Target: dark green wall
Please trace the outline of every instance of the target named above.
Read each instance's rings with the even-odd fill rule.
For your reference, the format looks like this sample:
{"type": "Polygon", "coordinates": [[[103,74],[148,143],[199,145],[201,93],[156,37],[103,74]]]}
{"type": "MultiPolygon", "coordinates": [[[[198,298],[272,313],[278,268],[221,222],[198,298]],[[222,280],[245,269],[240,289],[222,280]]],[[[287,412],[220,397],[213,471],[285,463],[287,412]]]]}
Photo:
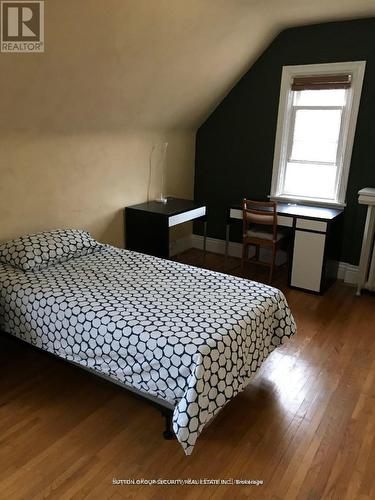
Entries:
{"type": "MultiPolygon", "coordinates": [[[[209,206],[208,233],[211,237],[224,239],[226,206],[238,202],[244,197],[264,200],[270,192],[277,116],[282,67],[286,65],[296,65],[359,60],[367,60],[364,83],[353,151],[347,192],[343,240],[337,244],[341,245],[341,260],[358,265],[366,208],[357,204],[357,193],[362,187],[375,187],[375,18],[370,19],[331,23],[288,29],[280,34],[198,130],[196,146],[195,194],[196,200],[205,200],[209,206]]],[[[197,224],[196,232],[200,232],[197,224]]]]}

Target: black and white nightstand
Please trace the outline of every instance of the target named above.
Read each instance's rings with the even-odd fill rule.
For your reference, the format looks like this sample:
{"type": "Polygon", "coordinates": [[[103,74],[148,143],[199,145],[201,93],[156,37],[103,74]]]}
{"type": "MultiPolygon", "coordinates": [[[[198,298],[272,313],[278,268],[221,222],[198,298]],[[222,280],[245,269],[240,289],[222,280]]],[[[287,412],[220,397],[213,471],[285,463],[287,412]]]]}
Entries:
{"type": "Polygon", "coordinates": [[[166,203],[154,201],[147,202],[131,206],[125,208],[125,223],[126,245],[127,249],[144,253],[164,258],[169,258],[169,228],[188,221],[195,220],[202,220],[204,227],[204,255],[206,251],[206,205],[190,200],[168,197],[166,203]]]}

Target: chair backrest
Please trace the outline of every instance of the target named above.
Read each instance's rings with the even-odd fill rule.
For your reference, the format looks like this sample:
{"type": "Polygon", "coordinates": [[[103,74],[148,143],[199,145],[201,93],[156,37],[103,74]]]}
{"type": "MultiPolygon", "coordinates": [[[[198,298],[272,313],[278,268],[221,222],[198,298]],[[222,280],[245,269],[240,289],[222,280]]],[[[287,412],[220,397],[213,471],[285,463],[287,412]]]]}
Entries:
{"type": "Polygon", "coordinates": [[[276,239],[277,229],[277,206],[276,202],[261,202],[247,199],[243,199],[242,210],[243,208],[243,232],[244,236],[246,235],[250,225],[267,225],[272,226],[274,239],[276,239]]]}

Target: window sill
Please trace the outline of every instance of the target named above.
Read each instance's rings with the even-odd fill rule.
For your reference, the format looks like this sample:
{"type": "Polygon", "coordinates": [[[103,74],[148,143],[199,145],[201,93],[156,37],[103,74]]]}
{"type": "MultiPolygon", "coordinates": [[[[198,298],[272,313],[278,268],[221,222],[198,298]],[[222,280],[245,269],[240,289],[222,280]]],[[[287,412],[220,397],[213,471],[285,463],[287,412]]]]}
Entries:
{"type": "Polygon", "coordinates": [[[332,202],[324,200],[314,200],[295,197],[280,196],[276,196],[268,195],[269,199],[272,201],[277,201],[285,203],[296,204],[301,205],[314,206],[328,208],[345,208],[347,203],[332,202]]]}

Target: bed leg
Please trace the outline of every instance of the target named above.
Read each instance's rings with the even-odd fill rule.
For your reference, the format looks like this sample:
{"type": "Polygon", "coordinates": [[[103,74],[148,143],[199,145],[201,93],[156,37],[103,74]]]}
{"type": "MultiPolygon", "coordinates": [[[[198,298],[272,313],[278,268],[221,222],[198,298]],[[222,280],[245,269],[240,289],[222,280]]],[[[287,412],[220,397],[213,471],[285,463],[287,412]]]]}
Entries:
{"type": "Polygon", "coordinates": [[[162,411],[162,415],[165,419],[165,430],[163,431],[163,435],[164,439],[169,440],[175,439],[175,435],[172,428],[172,415],[171,413],[162,411]]]}

